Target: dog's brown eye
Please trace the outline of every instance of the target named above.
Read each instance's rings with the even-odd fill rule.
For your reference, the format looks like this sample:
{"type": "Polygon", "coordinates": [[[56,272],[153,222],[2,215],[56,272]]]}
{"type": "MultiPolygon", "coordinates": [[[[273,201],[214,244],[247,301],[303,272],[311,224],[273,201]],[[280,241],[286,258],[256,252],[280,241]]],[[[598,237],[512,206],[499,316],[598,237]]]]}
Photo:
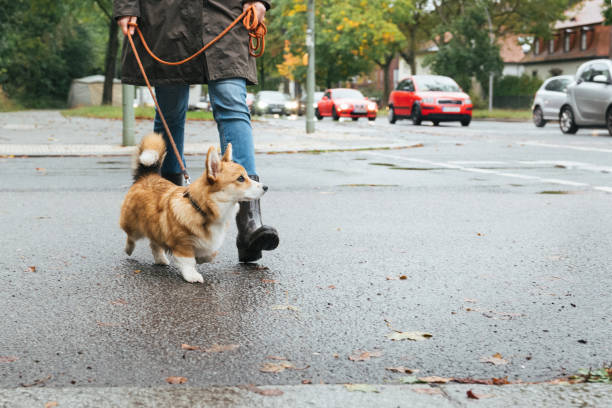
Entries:
{"type": "Polygon", "coordinates": [[[236,180],[239,182],[244,182],[245,180],[245,179],[242,175],[236,180]]]}

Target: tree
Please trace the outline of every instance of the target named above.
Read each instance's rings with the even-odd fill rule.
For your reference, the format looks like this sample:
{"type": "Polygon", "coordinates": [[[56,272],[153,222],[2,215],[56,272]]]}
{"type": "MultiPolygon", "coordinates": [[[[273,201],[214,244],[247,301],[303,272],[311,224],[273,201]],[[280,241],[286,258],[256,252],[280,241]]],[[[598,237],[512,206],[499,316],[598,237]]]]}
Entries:
{"type": "Polygon", "coordinates": [[[454,19],[449,26],[440,25],[437,41],[439,45],[438,52],[427,57],[426,64],[431,65],[433,71],[438,74],[449,76],[455,79],[467,93],[471,88],[471,81],[474,76],[485,88],[490,73],[501,73],[503,65],[497,44],[492,43],[488,31],[482,28],[486,26],[487,20],[482,8],[472,6],[463,9],[462,13],[454,19]]]}
{"type": "Polygon", "coordinates": [[[393,13],[391,14],[393,21],[406,39],[406,46],[400,50],[400,54],[405,61],[409,64],[413,75],[417,74],[416,60],[417,48],[430,40],[435,29],[436,25],[436,20],[430,8],[431,0],[395,0],[393,3],[393,13]]]}
{"type": "Polygon", "coordinates": [[[112,0],[94,0],[95,3],[99,8],[103,14],[108,24],[108,39],[104,67],[104,74],[105,78],[103,91],[102,102],[103,105],[108,105],[112,104],[113,94],[113,82],[115,77],[117,53],[119,48],[118,31],[118,25],[112,15],[112,0]]]}

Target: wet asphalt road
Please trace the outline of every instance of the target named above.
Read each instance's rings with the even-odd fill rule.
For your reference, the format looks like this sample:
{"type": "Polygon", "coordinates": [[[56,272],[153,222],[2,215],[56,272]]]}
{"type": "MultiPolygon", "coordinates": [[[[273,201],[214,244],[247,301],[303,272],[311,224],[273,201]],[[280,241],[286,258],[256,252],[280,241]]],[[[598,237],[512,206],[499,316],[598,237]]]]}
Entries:
{"type": "MultiPolygon", "coordinates": [[[[575,136],[562,136],[555,125],[536,130],[531,124],[478,122],[466,129],[455,125],[415,127],[403,121],[392,127],[383,121],[334,123],[326,119],[316,126],[393,134],[421,147],[399,150],[258,156],[259,174],[271,188],[263,200],[264,220],[280,230],[281,246],[256,265],[238,265],[231,234],[215,263],[199,266],[205,284],[186,284],[172,267],[153,266],[148,246],[141,240],[132,258],[123,254],[124,236],[118,225],[119,206],[130,184],[130,158],[114,157],[0,159],[1,284],[0,388],[24,385],[71,386],[162,386],[167,376],[186,376],[189,385],[269,384],[395,382],[400,375],[384,369],[397,365],[420,370],[418,375],[545,380],[611,362],[611,334],[612,193],[612,139],[603,132],[582,131],[575,136]],[[394,330],[429,332],[433,337],[424,341],[389,341],[385,336],[394,330]],[[283,356],[297,367],[276,374],[259,371],[264,363],[278,363],[267,356],[283,356]],[[182,351],[182,343],[208,348],[215,344],[240,346],[231,352],[182,351]],[[365,361],[351,361],[348,357],[359,350],[382,354],[365,361]],[[507,364],[495,365],[479,361],[499,352],[507,364]]],[[[188,157],[192,175],[201,173],[203,158],[188,157]]]]}

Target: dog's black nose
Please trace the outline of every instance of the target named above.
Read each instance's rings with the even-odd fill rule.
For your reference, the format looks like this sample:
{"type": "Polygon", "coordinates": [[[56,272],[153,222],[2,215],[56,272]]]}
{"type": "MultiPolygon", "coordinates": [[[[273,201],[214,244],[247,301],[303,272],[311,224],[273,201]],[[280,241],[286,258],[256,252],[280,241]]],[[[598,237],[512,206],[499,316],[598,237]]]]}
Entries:
{"type": "Polygon", "coordinates": [[[263,188],[264,192],[267,192],[268,188],[268,186],[264,185],[263,184],[263,188]]]}

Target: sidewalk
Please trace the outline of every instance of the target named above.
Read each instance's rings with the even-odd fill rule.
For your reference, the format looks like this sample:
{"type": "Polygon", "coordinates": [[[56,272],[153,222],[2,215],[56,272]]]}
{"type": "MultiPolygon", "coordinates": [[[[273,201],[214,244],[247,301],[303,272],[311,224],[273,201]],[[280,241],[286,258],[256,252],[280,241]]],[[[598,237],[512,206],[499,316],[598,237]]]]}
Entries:
{"type": "MultiPolygon", "coordinates": [[[[64,118],[59,111],[28,111],[24,112],[0,113],[0,156],[48,156],[131,155],[135,148],[121,146],[122,136],[122,122],[118,120],[79,118],[64,118]]],[[[305,133],[304,119],[300,118],[293,121],[269,119],[254,121],[253,125],[256,153],[295,152],[330,150],[346,150],[396,148],[409,147],[406,141],[384,133],[365,122],[358,123],[360,131],[355,133],[355,123],[346,127],[346,131],[338,132],[337,123],[317,123],[317,131],[309,135],[305,133]]],[[[211,144],[219,144],[215,121],[188,121],[186,128],[185,141],[185,155],[204,154],[211,144]]],[[[138,120],[135,124],[135,141],[152,131],[152,120],[138,120]]]]}
{"type": "Polygon", "coordinates": [[[533,406],[538,408],[577,407],[612,407],[612,386],[603,384],[545,385],[517,385],[495,386],[471,385],[446,385],[436,386],[425,385],[362,385],[367,391],[351,391],[346,385],[321,385],[208,387],[171,386],[148,388],[125,387],[113,388],[106,387],[40,388],[0,390],[0,406],[9,406],[15,408],[28,408],[34,406],[81,407],[94,407],[98,408],[146,406],[185,408],[208,407],[326,407],[385,408],[408,407],[427,407],[446,408],[471,406],[500,408],[533,406]],[[470,391],[479,399],[469,398],[466,394],[470,391]]]}

